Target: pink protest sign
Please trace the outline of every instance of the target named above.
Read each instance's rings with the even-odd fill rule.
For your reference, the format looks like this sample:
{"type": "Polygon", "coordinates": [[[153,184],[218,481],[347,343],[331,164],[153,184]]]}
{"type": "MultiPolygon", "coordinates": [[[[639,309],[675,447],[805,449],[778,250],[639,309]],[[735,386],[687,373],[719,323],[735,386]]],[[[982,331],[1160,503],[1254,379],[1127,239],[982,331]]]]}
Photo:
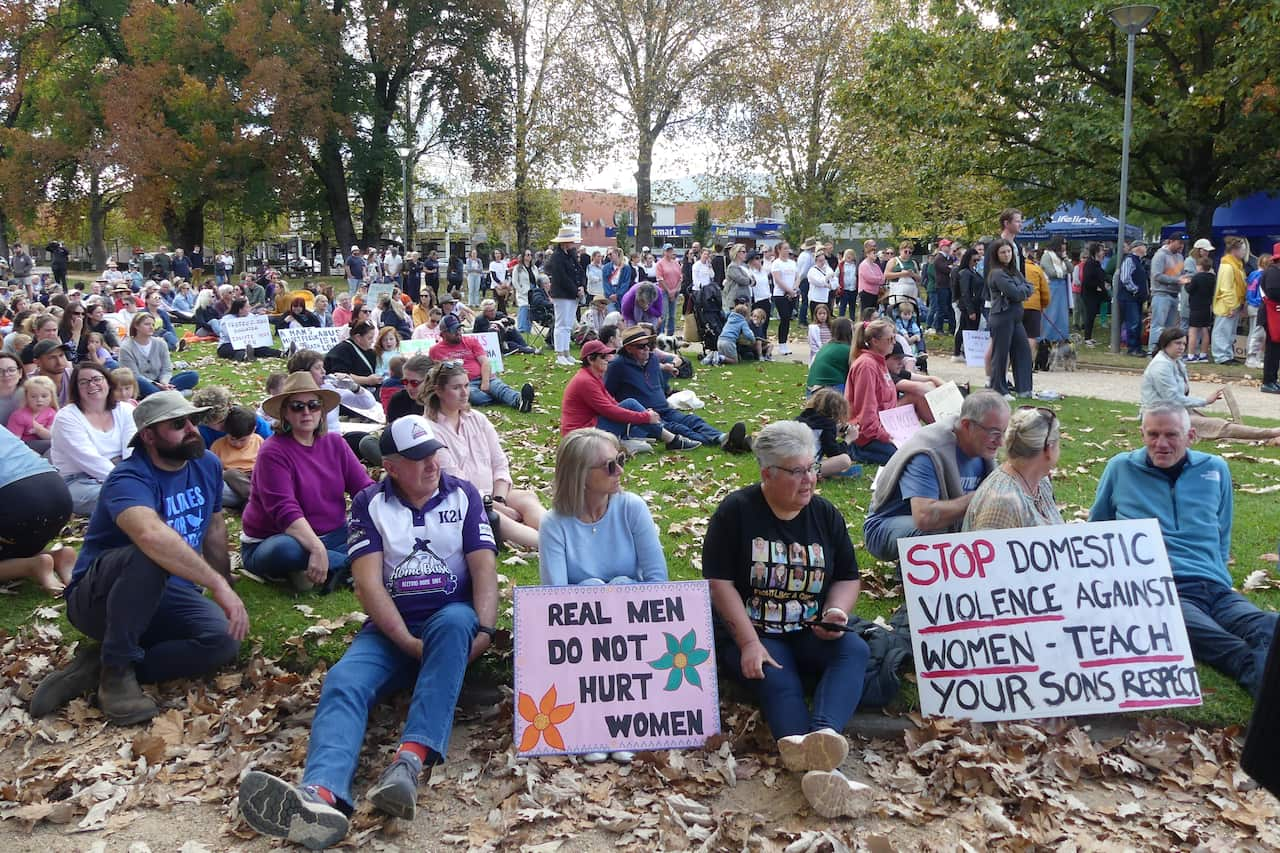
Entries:
{"type": "Polygon", "coordinates": [[[881,423],[890,434],[895,445],[900,447],[922,427],[913,405],[908,404],[879,412],[881,423]]]}
{"type": "Polygon", "coordinates": [[[540,755],[625,750],[633,751],[701,746],[709,736],[719,733],[718,693],[708,585],[704,580],[656,584],[550,587],[516,587],[514,596],[515,690],[514,740],[521,755],[540,755]]]}

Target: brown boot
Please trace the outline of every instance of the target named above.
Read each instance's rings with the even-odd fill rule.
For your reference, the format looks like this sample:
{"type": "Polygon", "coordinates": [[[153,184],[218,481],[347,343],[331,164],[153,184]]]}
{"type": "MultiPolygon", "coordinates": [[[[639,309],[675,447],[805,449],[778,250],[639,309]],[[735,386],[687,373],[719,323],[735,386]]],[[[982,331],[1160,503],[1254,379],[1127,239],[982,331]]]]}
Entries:
{"type": "Polygon", "coordinates": [[[99,684],[101,666],[99,645],[83,642],[77,650],[72,662],[65,667],[48,675],[35,690],[28,711],[34,717],[41,717],[56,711],[75,699],[93,692],[99,684]]]}
{"type": "Polygon", "coordinates": [[[148,721],[157,714],[158,709],[154,702],[141,691],[132,665],[121,668],[103,665],[98,692],[99,706],[112,724],[121,725],[129,725],[148,721]]]}

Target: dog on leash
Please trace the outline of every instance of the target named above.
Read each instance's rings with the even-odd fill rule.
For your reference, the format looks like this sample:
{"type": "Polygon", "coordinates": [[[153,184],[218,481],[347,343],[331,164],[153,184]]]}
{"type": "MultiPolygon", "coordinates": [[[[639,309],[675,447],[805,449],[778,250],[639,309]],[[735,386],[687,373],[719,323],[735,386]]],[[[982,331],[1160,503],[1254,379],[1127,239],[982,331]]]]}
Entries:
{"type": "Polygon", "coordinates": [[[682,335],[671,335],[661,334],[656,336],[656,348],[664,352],[672,354],[678,354],[687,344],[682,335]]]}
{"type": "Polygon", "coordinates": [[[1078,357],[1077,353],[1078,335],[1072,335],[1071,339],[1055,342],[1049,345],[1050,349],[1048,367],[1048,371],[1058,371],[1075,372],[1078,367],[1078,357]]]}

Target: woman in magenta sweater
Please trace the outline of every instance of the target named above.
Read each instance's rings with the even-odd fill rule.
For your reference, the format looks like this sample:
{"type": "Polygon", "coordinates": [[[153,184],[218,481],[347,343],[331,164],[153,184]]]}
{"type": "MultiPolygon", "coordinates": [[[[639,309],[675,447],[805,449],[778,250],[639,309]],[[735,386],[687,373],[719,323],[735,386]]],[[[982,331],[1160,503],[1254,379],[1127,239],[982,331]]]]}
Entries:
{"type": "Polygon", "coordinates": [[[858,435],[853,444],[856,458],[860,461],[881,465],[885,464],[897,449],[878,414],[897,405],[897,391],[887,369],[885,358],[892,350],[895,340],[895,328],[893,322],[883,319],[860,323],[855,326],[854,340],[845,391],[850,411],[849,422],[858,426],[858,435]]]}
{"type": "Polygon", "coordinates": [[[278,422],[276,433],[263,444],[254,466],[249,499],[242,516],[241,555],[245,570],[262,578],[287,579],[299,592],[334,579],[347,567],[346,495],[354,495],[373,482],[341,435],[327,432],[325,414],[340,404],[337,392],[317,386],[310,372],[290,373],[281,392],[263,402],[263,412],[278,422]]]}

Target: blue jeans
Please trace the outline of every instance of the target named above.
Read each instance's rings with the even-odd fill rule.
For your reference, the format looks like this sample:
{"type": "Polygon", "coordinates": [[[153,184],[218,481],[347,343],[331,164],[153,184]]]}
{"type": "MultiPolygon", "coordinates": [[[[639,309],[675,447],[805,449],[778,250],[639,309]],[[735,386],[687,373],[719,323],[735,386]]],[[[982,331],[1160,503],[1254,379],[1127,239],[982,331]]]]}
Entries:
{"type": "Polygon", "coordinates": [[[896,446],[889,442],[881,440],[874,439],[863,445],[850,445],[855,461],[872,464],[885,465],[897,450],[896,446]]]}
{"type": "Polygon", "coordinates": [[[312,724],[303,785],[320,785],[348,804],[354,804],[350,788],[360,754],[370,710],[379,699],[412,686],[413,692],[401,740],[422,745],[445,758],[452,728],[454,712],[479,620],[470,604],[457,602],[445,605],[420,624],[406,626],[424,643],[421,662],[409,657],[379,631],[367,626],[356,635],[347,651],[327,674],[312,724]]]}
{"type": "MultiPolygon", "coordinates": [[[[287,534],[275,534],[258,543],[242,542],[241,551],[242,563],[246,571],[263,578],[286,578],[290,573],[306,571],[308,562],[308,553],[297,539],[287,534]]],[[[347,566],[347,527],[344,523],[340,528],[318,536],[328,551],[328,573],[331,577],[335,572],[347,566]]]]}
{"type": "Polygon", "coordinates": [[[228,622],[222,610],[194,585],[171,575],[132,544],[103,552],[88,570],[66,593],[68,618],[75,627],[87,635],[102,642],[102,663],[117,667],[133,665],[139,682],[156,682],[200,675],[230,663],[238,656],[240,643],[228,634],[228,622]]]}
{"type": "Polygon", "coordinates": [[[956,327],[954,310],[952,304],[951,288],[937,288],[930,298],[927,325],[941,333],[948,327],[954,334],[956,327]]]}
{"type": "Polygon", "coordinates": [[[1120,319],[1128,354],[1138,354],[1142,352],[1141,332],[1142,320],[1141,304],[1137,300],[1122,299],[1119,301],[1120,319]]]}
{"type": "MultiPolygon", "coordinates": [[[[190,390],[198,384],[199,376],[196,371],[183,371],[172,375],[170,382],[177,390],[182,391],[190,390]]],[[[137,381],[140,399],[155,393],[160,389],[152,381],[145,377],[139,375],[135,377],[137,381]]]]}
{"type": "Polygon", "coordinates": [[[1276,632],[1278,613],[1261,610],[1244,596],[1223,585],[1207,580],[1175,580],[1185,625],[1194,658],[1209,665],[1234,679],[1256,699],[1259,692],[1271,641],[1276,632]]]}
{"type": "Polygon", "coordinates": [[[864,525],[864,543],[866,551],[879,560],[896,563],[899,558],[897,543],[899,539],[927,535],[916,527],[912,515],[908,513],[903,515],[880,518],[872,525],[864,525]]]}
{"type": "Polygon", "coordinates": [[[532,330],[528,305],[518,307],[517,312],[517,330],[523,334],[529,334],[532,330]]]}
{"type": "Polygon", "coordinates": [[[477,407],[501,403],[518,409],[521,402],[520,394],[497,378],[491,378],[488,392],[480,390],[481,379],[475,379],[470,381],[469,401],[472,406],[477,407]]]}
{"type": "Polygon", "coordinates": [[[661,425],[674,434],[695,440],[705,444],[719,444],[723,433],[697,416],[670,408],[658,410],[662,420],[661,425]]]}
{"type": "Polygon", "coordinates": [[[856,290],[846,289],[842,294],[838,303],[838,316],[843,317],[848,316],[856,320],[858,315],[858,294],[856,290]]]}
{"type": "Polygon", "coordinates": [[[740,650],[730,638],[718,643],[723,669],[751,689],[775,739],[829,728],[842,732],[861,699],[869,654],[868,644],[855,634],[844,634],[837,640],[822,640],[806,629],[781,635],[759,635],[760,640],[770,655],[782,668],[764,666],[764,679],[747,679],[742,675],[740,650]],[[816,675],[818,679],[814,692],[812,714],[807,706],[803,678],[816,675]]]}
{"type": "Polygon", "coordinates": [[[1162,332],[1167,328],[1178,328],[1180,324],[1178,304],[1178,298],[1175,294],[1161,293],[1152,293],[1150,305],[1151,318],[1150,333],[1150,351],[1153,355],[1157,348],[1157,342],[1162,332]]]}
{"type": "MultiPolygon", "coordinates": [[[[612,420],[600,415],[597,420],[596,427],[614,435],[621,439],[656,439],[661,436],[663,428],[661,424],[631,424],[612,420]]],[[[618,403],[619,407],[638,412],[643,412],[647,409],[633,398],[627,398],[618,403]]]]}
{"type": "Polygon", "coordinates": [[[666,334],[671,335],[675,335],[677,307],[676,303],[678,296],[672,296],[664,291],[663,295],[665,298],[664,319],[666,334]]]}

